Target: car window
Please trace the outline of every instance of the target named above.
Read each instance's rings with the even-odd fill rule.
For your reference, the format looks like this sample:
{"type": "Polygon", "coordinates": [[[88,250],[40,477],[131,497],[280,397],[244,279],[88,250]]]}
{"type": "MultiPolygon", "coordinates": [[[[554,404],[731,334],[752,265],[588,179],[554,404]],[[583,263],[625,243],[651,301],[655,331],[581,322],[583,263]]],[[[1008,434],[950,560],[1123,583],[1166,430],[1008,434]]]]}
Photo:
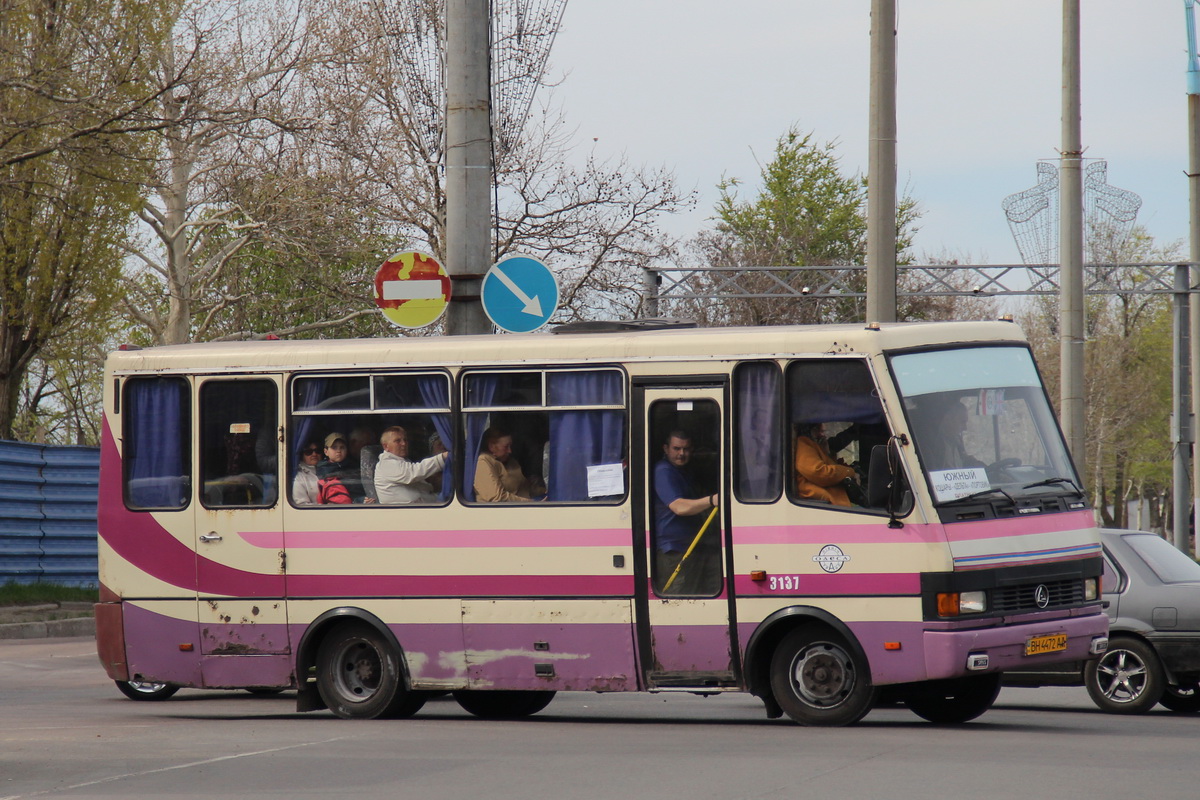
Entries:
{"type": "Polygon", "coordinates": [[[1151,534],[1134,534],[1121,537],[1163,583],[1173,583],[1193,581],[1200,582],[1200,565],[1159,536],[1151,534]]]}
{"type": "Polygon", "coordinates": [[[1102,587],[1103,593],[1111,593],[1120,592],[1123,588],[1122,574],[1115,562],[1106,551],[1103,558],[1102,587]]]}

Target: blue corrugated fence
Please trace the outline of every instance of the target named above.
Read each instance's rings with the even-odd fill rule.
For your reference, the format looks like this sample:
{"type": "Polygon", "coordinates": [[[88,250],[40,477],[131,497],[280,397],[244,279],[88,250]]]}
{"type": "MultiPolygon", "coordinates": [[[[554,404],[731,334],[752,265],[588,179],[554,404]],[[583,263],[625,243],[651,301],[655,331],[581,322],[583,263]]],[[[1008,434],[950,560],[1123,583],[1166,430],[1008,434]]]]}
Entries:
{"type": "Polygon", "coordinates": [[[48,446],[0,440],[0,582],[50,582],[73,586],[96,586],[98,582],[97,545],[97,505],[99,449],[94,447],[48,446]]]}

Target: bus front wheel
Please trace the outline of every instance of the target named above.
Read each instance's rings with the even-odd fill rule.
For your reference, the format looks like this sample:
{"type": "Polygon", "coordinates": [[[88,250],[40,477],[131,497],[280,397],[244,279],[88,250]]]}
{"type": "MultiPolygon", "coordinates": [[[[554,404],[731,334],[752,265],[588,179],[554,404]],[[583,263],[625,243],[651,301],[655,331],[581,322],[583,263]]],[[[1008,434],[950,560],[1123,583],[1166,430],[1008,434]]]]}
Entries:
{"type": "Polygon", "coordinates": [[[409,690],[406,686],[400,663],[400,655],[387,639],[371,626],[359,623],[337,627],[322,643],[317,654],[317,683],[320,694],[327,706],[336,716],[346,719],[363,719],[408,717],[416,713],[424,705],[426,694],[409,690]]]}
{"type": "Polygon", "coordinates": [[[781,708],[796,722],[810,726],[841,726],[853,724],[863,718],[871,709],[878,693],[870,681],[867,667],[852,651],[841,637],[824,628],[800,628],[786,635],[772,655],[770,680],[773,693],[781,708]]]}

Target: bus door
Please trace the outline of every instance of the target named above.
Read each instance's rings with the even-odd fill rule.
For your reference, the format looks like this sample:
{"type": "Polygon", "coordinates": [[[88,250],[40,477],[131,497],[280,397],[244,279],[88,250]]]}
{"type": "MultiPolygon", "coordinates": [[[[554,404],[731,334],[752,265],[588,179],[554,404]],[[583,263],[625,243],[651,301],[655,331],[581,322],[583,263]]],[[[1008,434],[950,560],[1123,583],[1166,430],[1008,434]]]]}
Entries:
{"type": "Polygon", "coordinates": [[[723,382],[698,385],[694,379],[685,384],[633,386],[639,413],[633,448],[641,455],[640,480],[635,481],[635,541],[641,559],[637,592],[639,649],[647,688],[735,686],[737,675],[730,600],[726,579],[728,514],[721,499],[717,508],[712,508],[712,494],[724,498],[728,487],[725,424],[726,389],[723,382]]]}
{"type": "Polygon", "coordinates": [[[195,511],[198,619],[205,686],[219,686],[228,682],[239,667],[236,660],[220,656],[276,655],[283,671],[281,679],[263,661],[256,665],[256,675],[263,675],[262,684],[286,683],[289,646],[285,600],[285,556],[283,548],[280,470],[282,448],[280,414],[282,375],[259,375],[243,378],[210,377],[198,380],[196,448],[198,459],[195,511]]]}

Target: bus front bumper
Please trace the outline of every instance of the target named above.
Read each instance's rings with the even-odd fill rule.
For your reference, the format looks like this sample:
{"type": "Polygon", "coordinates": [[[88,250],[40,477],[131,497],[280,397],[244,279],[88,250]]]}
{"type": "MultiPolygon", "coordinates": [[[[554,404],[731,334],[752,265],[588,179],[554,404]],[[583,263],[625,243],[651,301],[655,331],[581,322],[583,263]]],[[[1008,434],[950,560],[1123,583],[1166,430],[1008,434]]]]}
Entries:
{"type": "Polygon", "coordinates": [[[1087,660],[1103,652],[1107,646],[1108,618],[1097,607],[1095,612],[1047,621],[1043,620],[994,627],[960,630],[924,631],[927,679],[955,678],[971,674],[999,672],[1011,669],[1076,660],[1087,660]]]}

